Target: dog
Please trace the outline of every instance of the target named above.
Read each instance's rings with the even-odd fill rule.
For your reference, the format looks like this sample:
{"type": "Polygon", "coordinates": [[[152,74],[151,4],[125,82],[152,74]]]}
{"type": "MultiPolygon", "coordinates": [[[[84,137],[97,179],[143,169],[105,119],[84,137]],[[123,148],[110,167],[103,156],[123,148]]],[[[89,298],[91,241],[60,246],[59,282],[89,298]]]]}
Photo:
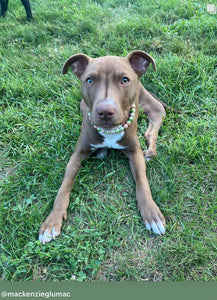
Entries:
{"type": "Polygon", "coordinates": [[[137,204],[144,223],[148,230],[160,235],[165,234],[166,228],[165,218],[152,198],[151,192],[146,175],[146,167],[145,158],[148,160],[156,156],[156,143],[159,129],[166,114],[163,104],[155,97],[144,88],[139,79],[147,70],[151,63],[156,72],[156,65],[154,59],[145,52],[136,49],[125,57],[107,56],[96,58],[92,58],[84,54],[77,54],[67,59],[63,67],[62,73],[66,74],[70,66],[72,71],[81,80],[81,88],[82,100],[80,105],[83,116],[83,120],[81,128],[81,132],[74,151],[67,165],[63,181],[59,190],[52,209],[46,220],[42,224],[39,233],[39,240],[43,243],[49,242],[60,234],[63,220],[67,218],[67,210],[69,203],[70,193],[74,183],[76,175],[83,161],[96,151],[99,156],[103,156],[108,148],[118,149],[124,153],[129,159],[129,163],[132,174],[136,183],[136,194],[137,204]],[[149,124],[145,134],[147,149],[144,153],[140,145],[137,134],[137,120],[140,107],[148,118],[149,124]]]}
{"type": "MultiPolygon", "coordinates": [[[[21,0],[22,3],[25,9],[28,21],[30,21],[34,18],[33,17],[30,4],[29,0],[21,0]]],[[[9,0],[0,0],[1,6],[1,17],[5,17],[7,9],[8,9],[8,4],[9,0]]]]}

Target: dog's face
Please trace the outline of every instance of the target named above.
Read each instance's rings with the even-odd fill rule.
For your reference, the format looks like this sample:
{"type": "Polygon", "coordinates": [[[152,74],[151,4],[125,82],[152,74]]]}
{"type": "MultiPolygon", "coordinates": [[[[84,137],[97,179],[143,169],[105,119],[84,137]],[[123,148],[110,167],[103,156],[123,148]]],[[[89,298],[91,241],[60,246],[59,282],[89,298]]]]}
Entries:
{"type": "Polygon", "coordinates": [[[87,66],[85,71],[80,78],[82,83],[81,92],[82,90],[82,96],[91,113],[93,123],[98,126],[104,128],[110,128],[123,123],[128,119],[130,106],[132,105],[137,95],[138,87],[138,75],[133,71],[129,62],[126,58],[112,57],[102,57],[100,58],[92,59],[87,66]]]}
{"type": "Polygon", "coordinates": [[[71,67],[74,74],[78,76],[81,81],[81,90],[82,96],[91,114],[91,117],[94,124],[102,128],[109,129],[124,123],[128,119],[130,108],[139,94],[139,77],[146,72],[150,63],[153,64],[154,69],[156,69],[154,59],[144,52],[140,51],[133,51],[126,57],[108,56],[96,58],[93,59],[83,54],[78,54],[69,58],[65,63],[63,69],[63,74],[67,73],[69,65],[71,67]]]}

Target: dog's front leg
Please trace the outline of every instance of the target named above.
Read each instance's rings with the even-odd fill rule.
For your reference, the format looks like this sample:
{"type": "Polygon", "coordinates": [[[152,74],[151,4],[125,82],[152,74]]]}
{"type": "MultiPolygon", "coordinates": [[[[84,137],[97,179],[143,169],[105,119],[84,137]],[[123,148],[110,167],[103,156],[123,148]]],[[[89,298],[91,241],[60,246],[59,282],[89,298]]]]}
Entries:
{"type": "Polygon", "coordinates": [[[71,158],[67,166],[62,184],[59,190],[52,209],[50,213],[46,219],[42,224],[39,233],[39,240],[43,243],[49,242],[60,234],[63,219],[67,219],[67,210],[69,202],[70,193],[74,183],[76,175],[80,167],[83,160],[89,156],[89,152],[84,152],[78,149],[80,147],[76,147],[76,149],[71,158]]]}
{"type": "Polygon", "coordinates": [[[125,153],[129,158],[130,167],[136,184],[136,194],[138,209],[140,212],[147,229],[161,235],[165,233],[165,220],[163,215],[158,207],[154,201],[152,197],[151,192],[148,181],[146,175],[146,167],[144,155],[139,145],[135,150],[131,152],[125,153]]]}

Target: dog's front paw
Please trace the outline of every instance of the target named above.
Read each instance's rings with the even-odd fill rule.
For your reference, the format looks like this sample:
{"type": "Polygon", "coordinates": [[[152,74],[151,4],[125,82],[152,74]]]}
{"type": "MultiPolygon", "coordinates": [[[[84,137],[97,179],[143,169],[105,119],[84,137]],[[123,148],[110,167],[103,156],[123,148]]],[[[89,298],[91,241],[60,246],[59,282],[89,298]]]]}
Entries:
{"type": "Polygon", "coordinates": [[[157,156],[157,155],[156,151],[155,151],[151,149],[147,149],[149,150],[144,150],[143,153],[145,157],[145,160],[148,161],[149,161],[157,156]]]}
{"type": "Polygon", "coordinates": [[[158,217],[158,220],[152,221],[146,221],[145,224],[146,227],[150,232],[151,230],[155,233],[160,235],[164,235],[166,231],[165,225],[158,217]]]}
{"type": "Polygon", "coordinates": [[[64,214],[63,215],[56,212],[51,211],[51,212],[46,219],[42,224],[39,233],[39,241],[44,244],[45,243],[49,242],[53,239],[54,239],[59,235],[61,231],[62,223],[63,218],[66,219],[66,213],[64,214]]]}
{"type": "Polygon", "coordinates": [[[156,205],[154,201],[151,205],[147,205],[146,208],[139,209],[143,219],[145,225],[148,230],[160,235],[164,235],[166,231],[166,224],[165,219],[163,215],[157,205],[156,205]]]}

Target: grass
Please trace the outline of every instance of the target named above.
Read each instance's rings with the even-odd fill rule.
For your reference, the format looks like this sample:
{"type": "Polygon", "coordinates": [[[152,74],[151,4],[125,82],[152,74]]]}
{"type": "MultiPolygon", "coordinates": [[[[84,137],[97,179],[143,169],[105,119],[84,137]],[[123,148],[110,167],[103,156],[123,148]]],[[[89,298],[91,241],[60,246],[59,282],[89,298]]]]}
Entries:
{"type": "MultiPolygon", "coordinates": [[[[142,0],[124,1],[117,0],[89,1],[66,0],[48,1],[37,0],[32,3],[34,21],[29,24],[25,22],[25,11],[18,1],[11,1],[6,18],[0,20],[1,41],[0,46],[1,69],[0,84],[0,171],[1,247],[0,272],[2,281],[57,281],[62,280],[85,281],[217,281],[216,250],[217,169],[216,152],[217,139],[216,70],[217,27],[216,15],[209,15],[206,11],[207,1],[146,1],[142,0]],[[66,166],[79,135],[81,117],[79,112],[80,88],[78,80],[72,74],[60,75],[63,62],[71,55],[80,51],[93,57],[110,54],[123,56],[135,49],[145,50],[155,58],[158,69],[157,74],[150,70],[142,79],[143,84],[169,105],[181,111],[180,115],[169,111],[160,132],[158,143],[158,157],[147,164],[147,174],[154,198],[167,219],[167,234],[163,237],[156,236],[146,231],[136,207],[135,186],[125,157],[114,151],[104,162],[91,157],[84,165],[78,175],[71,197],[67,220],[64,224],[62,234],[56,241],[42,246],[38,241],[38,230],[51,208],[66,166]]],[[[145,147],[144,133],[147,125],[145,115],[139,117],[139,134],[141,145],[145,147]]]]}

